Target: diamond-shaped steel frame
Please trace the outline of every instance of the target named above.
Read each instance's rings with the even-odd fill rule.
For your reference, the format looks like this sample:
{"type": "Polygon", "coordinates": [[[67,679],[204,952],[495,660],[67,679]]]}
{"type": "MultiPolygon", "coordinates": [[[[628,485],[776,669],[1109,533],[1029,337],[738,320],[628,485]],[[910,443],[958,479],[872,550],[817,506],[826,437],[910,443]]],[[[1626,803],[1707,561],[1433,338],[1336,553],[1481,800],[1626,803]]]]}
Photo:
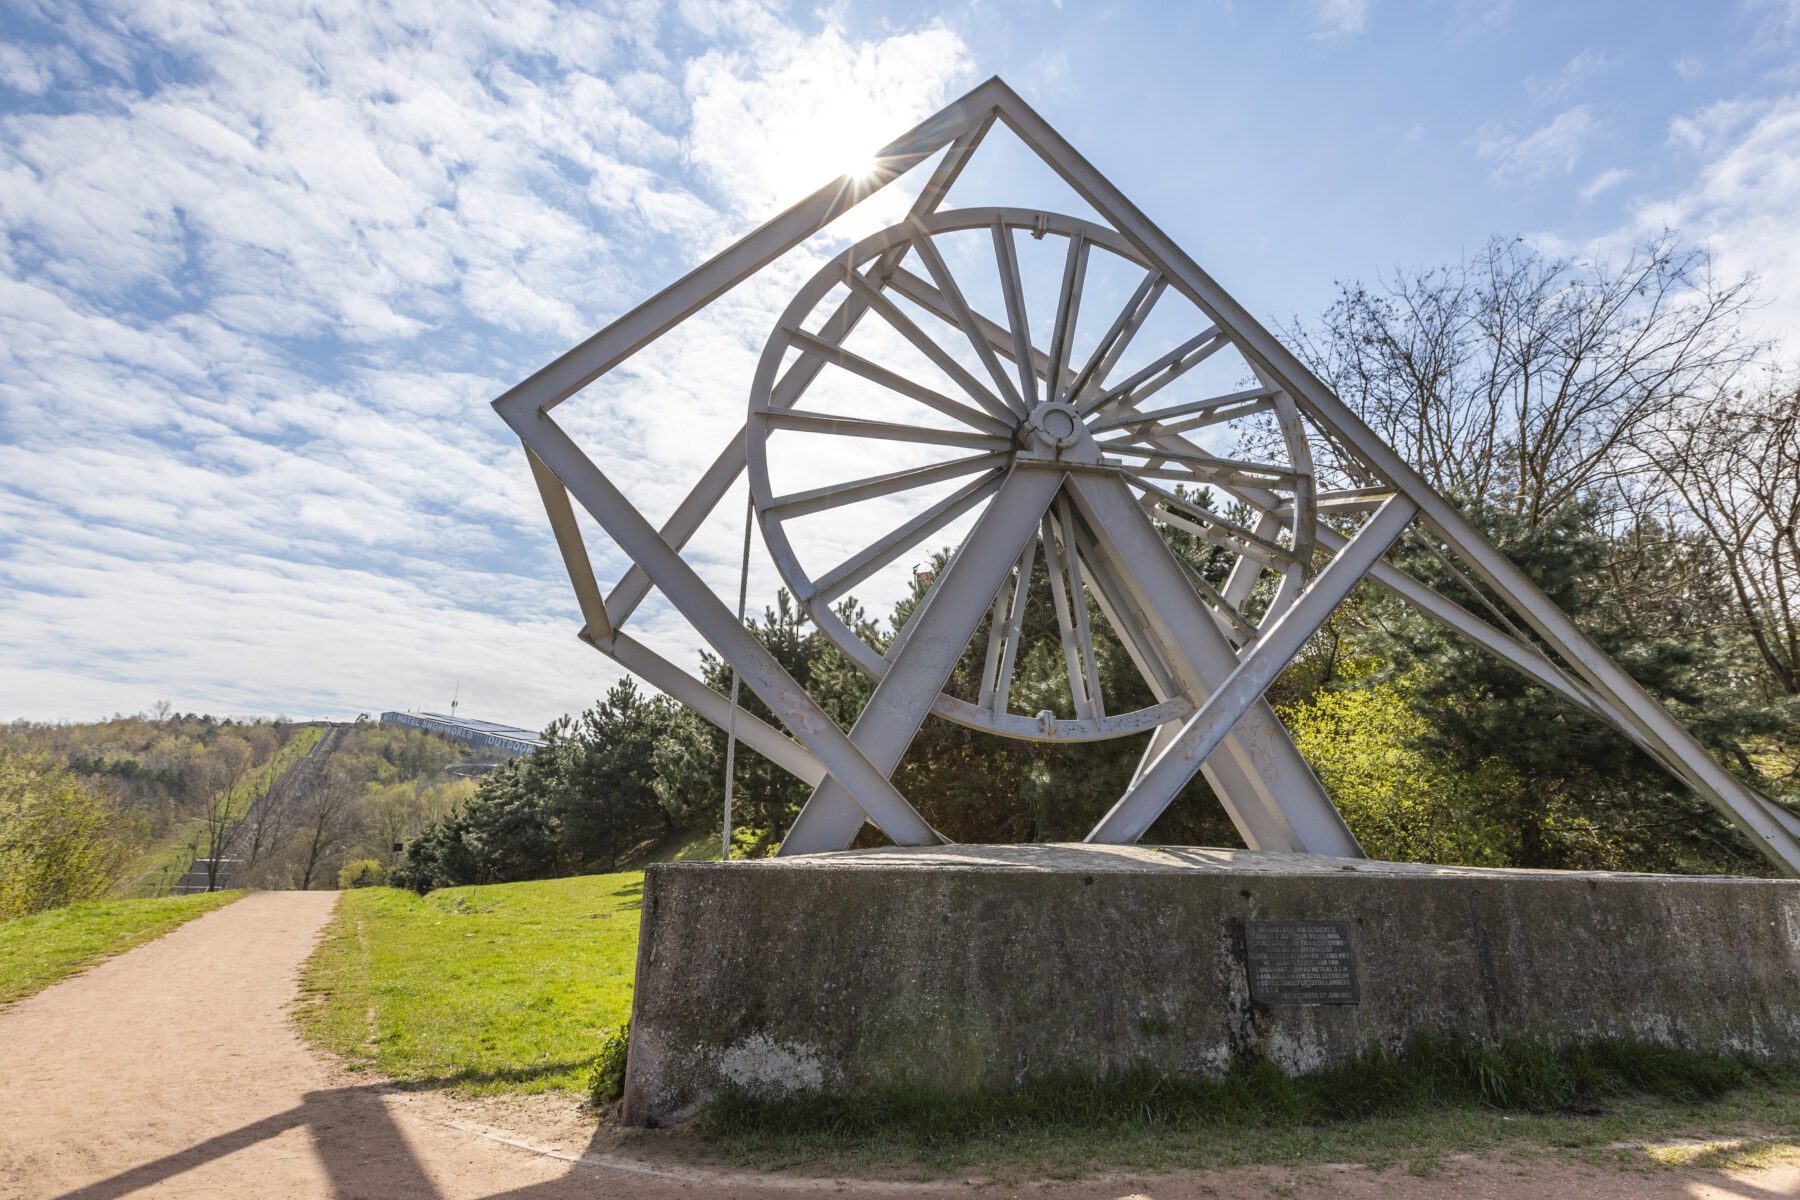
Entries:
{"type": "MultiPolygon", "coordinates": [[[[1231,644],[1220,638],[1215,617],[1150,529],[1142,507],[1118,475],[1017,455],[945,575],[933,584],[909,626],[970,630],[998,593],[992,561],[1011,571],[1024,532],[1058,504],[1065,527],[1106,532],[1090,552],[1115,572],[1110,584],[1134,606],[1119,632],[1164,647],[1183,709],[1156,729],[1131,787],[1088,837],[1092,841],[1135,842],[1196,772],[1204,771],[1249,846],[1357,857],[1362,852],[1261,696],[1358,581],[1369,579],[1465,636],[1577,707],[1614,727],[1726,815],[1788,876],[1800,876],[1800,820],[1733,777],[1478,531],[998,77],[993,77],[878,152],[871,176],[838,178],[497,398],[494,407],[522,441],[584,618],[581,639],[742,740],[816,789],[781,847],[784,854],[844,848],[868,819],[899,844],[943,841],[887,778],[929,710],[957,716],[941,689],[955,657],[908,651],[905,632],[868,709],[848,735],[790,677],[680,555],[683,547],[747,466],[747,423],[660,529],[653,526],[554,421],[550,410],[898,177],[946,150],[908,215],[915,228],[930,219],[996,119],[1003,122],[1103,218],[1130,249],[1228,336],[1291,422],[1301,415],[1379,481],[1344,504],[1374,514],[1349,538],[1319,524],[1318,545],[1335,556],[1309,580],[1293,573],[1261,628],[1231,644]],[[754,717],[623,631],[623,626],[655,585],[788,728],[786,733],[754,717]],[[1549,652],[1491,625],[1384,560],[1384,553],[1414,520],[1526,622],[1549,652]],[[576,525],[572,496],[634,562],[610,594],[603,596],[576,525]]],[[[840,342],[889,284],[904,244],[876,263],[825,333],[840,342]]],[[[1014,345],[1023,393],[1060,376],[1026,340],[1014,345]]],[[[790,405],[823,361],[814,357],[779,382],[790,405]]],[[[1173,435],[1159,442],[1178,454],[1194,446],[1173,435]]]]}

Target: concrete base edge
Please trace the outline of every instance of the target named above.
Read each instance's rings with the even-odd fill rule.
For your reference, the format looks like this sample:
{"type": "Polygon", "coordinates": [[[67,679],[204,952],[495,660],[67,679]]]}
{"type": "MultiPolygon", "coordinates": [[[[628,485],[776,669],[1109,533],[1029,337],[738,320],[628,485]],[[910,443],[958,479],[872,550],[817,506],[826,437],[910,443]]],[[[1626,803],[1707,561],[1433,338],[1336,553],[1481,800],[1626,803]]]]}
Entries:
{"type": "Polygon", "coordinates": [[[1236,1056],[1263,1055],[1292,1073],[1316,1069],[1425,1031],[1563,1043],[1614,1038],[1772,1059],[1800,1057],[1800,881],[1440,868],[1192,848],[1021,846],[869,851],[747,863],[654,865],[647,871],[624,1114],[634,1124],[685,1120],[726,1087],[772,1096],[813,1089],[852,1091],[903,1083],[950,1090],[1006,1087],[1045,1073],[1098,1075],[1143,1064],[1174,1073],[1221,1073],[1236,1056]]]}

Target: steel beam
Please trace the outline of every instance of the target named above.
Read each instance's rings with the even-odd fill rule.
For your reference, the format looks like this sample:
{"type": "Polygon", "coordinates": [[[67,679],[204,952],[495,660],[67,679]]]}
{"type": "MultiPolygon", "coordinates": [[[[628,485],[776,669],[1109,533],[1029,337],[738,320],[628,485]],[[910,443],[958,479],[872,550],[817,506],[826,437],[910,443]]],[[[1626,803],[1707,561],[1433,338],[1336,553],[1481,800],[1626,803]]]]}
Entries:
{"type": "Polygon", "coordinates": [[[670,601],[835,778],[842,778],[883,832],[902,844],[924,844],[937,838],[929,826],[817,704],[641,514],[546,413],[528,409],[522,414],[504,413],[513,428],[623,550],[643,568],[670,601]]]}
{"type": "MultiPolygon", "coordinates": [[[[731,721],[731,700],[627,634],[621,633],[603,643],[584,630],[581,638],[621,666],[724,730],[731,721]]],[[[735,736],[781,769],[814,786],[827,775],[824,766],[808,749],[739,706],[736,713],[735,736]]]]}
{"type": "MultiPolygon", "coordinates": [[[[1143,589],[1143,616],[1169,649],[1171,665],[1187,674],[1184,683],[1197,702],[1203,702],[1238,667],[1238,657],[1170,551],[1121,478],[1108,472],[1071,473],[1070,492],[1094,533],[1115,559],[1130,563],[1131,575],[1126,585],[1143,589]]],[[[1227,782],[1219,797],[1252,848],[1306,851],[1358,858],[1364,854],[1267,703],[1258,699],[1234,731],[1220,764],[1235,763],[1243,775],[1227,782]]]]}
{"type": "MultiPolygon", "coordinates": [[[[998,593],[1063,483],[1063,471],[1021,464],[1014,468],[908,622],[890,658],[888,668],[852,730],[849,739],[885,777],[895,769],[998,593]]],[[[820,783],[781,843],[780,855],[801,854],[848,848],[861,826],[866,806],[859,790],[834,777],[820,783]]],[[[901,844],[927,844],[940,839],[931,834],[911,841],[895,837],[901,844]]]]}
{"type": "Polygon", "coordinates": [[[1141,838],[1256,702],[1410,523],[1418,508],[1409,498],[1393,497],[1356,535],[1278,620],[1265,630],[1236,668],[1152,762],[1085,840],[1092,842],[1129,843],[1141,838]]]}
{"type": "Polygon", "coordinates": [[[678,324],[963,134],[991,120],[994,103],[1005,89],[994,77],[876,152],[874,169],[868,176],[844,176],[832,181],[500,396],[493,405],[510,422],[532,411],[546,411],[610,370],[678,324]]]}
{"type": "MultiPolygon", "coordinates": [[[[660,530],[663,538],[678,550],[685,546],[743,470],[746,457],[744,429],[740,428],[660,530]]],[[[935,212],[994,122],[994,112],[988,111],[956,137],[909,210],[912,220],[935,212]]],[[[605,599],[611,625],[621,627],[649,591],[649,579],[635,562],[605,599]]],[[[826,363],[819,358],[802,354],[789,368],[774,391],[772,409],[785,409],[797,404],[826,363]]],[[[819,330],[821,339],[841,344],[869,310],[862,295],[851,293],[819,330]]],[[[885,251],[868,275],[873,288],[884,288],[904,254],[904,246],[885,251]]]]}

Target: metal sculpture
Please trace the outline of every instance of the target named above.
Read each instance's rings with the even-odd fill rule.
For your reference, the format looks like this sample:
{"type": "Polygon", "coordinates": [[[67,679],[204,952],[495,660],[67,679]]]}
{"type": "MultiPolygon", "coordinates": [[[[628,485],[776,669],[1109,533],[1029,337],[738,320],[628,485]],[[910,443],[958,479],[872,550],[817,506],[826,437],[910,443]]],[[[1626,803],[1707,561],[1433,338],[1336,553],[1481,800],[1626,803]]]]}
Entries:
{"type": "Polygon", "coordinates": [[[888,778],[928,714],[1006,737],[1065,742],[1149,735],[1136,776],[1088,840],[1137,841],[1195,774],[1203,772],[1249,847],[1360,857],[1362,852],[1262,694],[1360,580],[1368,579],[1466,636],[1571,703],[1615,727],[1723,812],[1786,874],[1800,876],[1800,820],[1735,779],[1369,428],[997,77],[881,150],[868,176],[839,178],[498,398],[494,406],[522,440],[586,623],[581,638],[816,788],[780,847],[783,855],[847,848],[867,819],[900,845],[943,841],[888,778]],[[839,253],[799,290],[772,332],[748,390],[748,420],[660,530],[643,517],[549,415],[554,407],[940,149],[943,153],[904,221],[839,253]],[[680,550],[745,470],[757,523],[780,575],[820,630],[876,682],[872,699],[846,734],[784,670],[683,559],[680,550]],[[996,119],[1005,123],[1104,219],[1105,224],[1026,208],[942,208],[948,191],[996,119]],[[890,646],[866,641],[832,605],[951,525],[973,522],[890,646]],[[654,585],[788,728],[768,726],[625,632],[623,626],[654,585]],[[1417,521],[1437,552],[1456,557],[1538,636],[1484,620],[1385,561],[1384,554],[1417,521]],[[1024,704],[1013,683],[1026,642],[1022,622],[1041,563],[1068,688],[1066,714],[1024,704]],[[635,564],[603,598],[577,526],[573,496],[635,564]],[[1095,622],[1110,626],[1150,704],[1105,694],[1095,622]],[[1167,547],[1164,528],[1199,539],[1232,564],[1210,583],[1167,547]],[[1268,431],[1254,462],[1213,452],[1220,432],[1253,420],[1268,431]],[[1035,295],[1020,267],[1020,246],[1061,261],[1060,286],[1035,295]],[[1132,348],[1153,317],[1177,305],[1192,319],[1167,345],[1132,348]],[[959,697],[944,689],[974,639],[984,636],[978,689],[959,697]],[[914,368],[896,368],[852,347],[862,327],[907,350],[914,368]],[[826,465],[854,461],[853,445],[897,466],[821,485],[826,465]],[[972,245],[999,295],[993,312],[968,297],[972,245]],[[1110,271],[1124,299],[1081,317],[1093,278],[1110,271]],[[1229,358],[1238,386],[1182,394],[1186,386],[1229,358]],[[856,506],[873,503],[906,517],[864,537],[856,506]],[[1314,438],[1330,446],[1338,478],[1327,487],[1313,461],[1314,438]],[[835,523],[834,536],[795,536],[819,519],[835,523]]]}

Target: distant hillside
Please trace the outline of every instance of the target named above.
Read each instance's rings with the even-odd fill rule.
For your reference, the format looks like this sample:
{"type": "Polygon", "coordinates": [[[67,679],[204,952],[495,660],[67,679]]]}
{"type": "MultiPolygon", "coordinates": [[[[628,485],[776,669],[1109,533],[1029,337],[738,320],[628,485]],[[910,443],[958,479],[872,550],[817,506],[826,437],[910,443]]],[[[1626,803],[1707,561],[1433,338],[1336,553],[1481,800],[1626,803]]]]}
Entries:
{"type": "Polygon", "coordinates": [[[474,784],[450,773],[469,756],[469,749],[430,732],[358,722],[339,724],[234,719],[167,711],[84,723],[15,722],[0,728],[0,751],[30,777],[72,778],[82,794],[102,807],[117,858],[115,888],[120,894],[153,895],[166,893],[185,876],[205,891],[212,863],[220,866],[214,885],[286,887],[332,887],[344,862],[360,859],[391,866],[395,849],[473,790],[474,784]]]}

